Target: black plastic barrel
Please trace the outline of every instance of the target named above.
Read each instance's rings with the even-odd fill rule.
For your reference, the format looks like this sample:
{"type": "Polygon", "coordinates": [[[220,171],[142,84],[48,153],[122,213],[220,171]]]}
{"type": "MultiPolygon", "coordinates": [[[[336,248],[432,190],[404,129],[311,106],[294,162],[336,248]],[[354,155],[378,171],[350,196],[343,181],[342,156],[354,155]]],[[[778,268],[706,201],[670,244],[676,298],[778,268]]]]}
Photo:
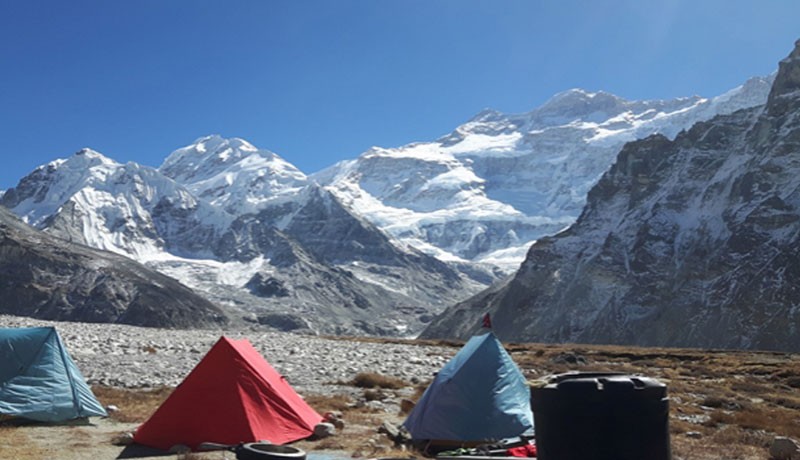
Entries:
{"type": "Polygon", "coordinates": [[[538,460],[670,460],[670,448],[668,419],[669,413],[666,385],[650,378],[619,374],[602,373],[570,373],[550,377],[543,386],[531,387],[531,404],[534,416],[538,460]]]}

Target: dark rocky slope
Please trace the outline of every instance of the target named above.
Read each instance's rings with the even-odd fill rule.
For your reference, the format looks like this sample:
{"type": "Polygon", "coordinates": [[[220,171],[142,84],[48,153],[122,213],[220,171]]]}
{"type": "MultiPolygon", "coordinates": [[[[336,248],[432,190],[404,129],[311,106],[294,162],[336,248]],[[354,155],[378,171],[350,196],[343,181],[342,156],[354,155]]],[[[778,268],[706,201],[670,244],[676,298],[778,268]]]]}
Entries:
{"type": "Polygon", "coordinates": [[[0,207],[0,303],[0,313],[54,320],[121,323],[135,325],[183,328],[212,326],[226,323],[227,319],[219,308],[176,281],[149,269],[127,258],[63,240],[29,227],[4,208],[0,207]]]}

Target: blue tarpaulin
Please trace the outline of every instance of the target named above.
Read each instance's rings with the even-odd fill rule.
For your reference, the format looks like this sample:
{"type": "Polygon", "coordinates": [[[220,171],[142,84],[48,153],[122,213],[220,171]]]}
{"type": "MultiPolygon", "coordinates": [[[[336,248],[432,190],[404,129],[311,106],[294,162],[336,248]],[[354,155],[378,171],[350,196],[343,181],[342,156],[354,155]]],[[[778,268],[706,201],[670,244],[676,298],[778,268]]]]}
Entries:
{"type": "Polygon", "coordinates": [[[480,441],[490,441],[510,438],[533,432],[533,418],[530,406],[530,393],[525,378],[493,333],[472,337],[456,355],[442,368],[403,424],[414,440],[480,441]]]}
{"type": "Polygon", "coordinates": [[[107,416],[106,411],[97,400],[78,369],[67,352],[62,341],[53,327],[0,329],[0,414],[22,417],[33,420],[49,422],[57,422],[92,416],[107,416]]]}

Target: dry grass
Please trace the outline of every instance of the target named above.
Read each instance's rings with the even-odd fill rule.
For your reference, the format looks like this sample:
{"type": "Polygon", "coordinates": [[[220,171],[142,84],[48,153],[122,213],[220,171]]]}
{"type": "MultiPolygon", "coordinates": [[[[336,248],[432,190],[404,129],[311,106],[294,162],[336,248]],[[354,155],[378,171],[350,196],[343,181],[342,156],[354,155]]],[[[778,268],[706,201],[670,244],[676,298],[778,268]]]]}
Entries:
{"type": "MultiPolygon", "coordinates": [[[[349,396],[341,395],[308,395],[304,398],[309,405],[322,414],[331,411],[340,412],[346,425],[336,436],[319,440],[305,440],[293,444],[298,447],[307,451],[332,450],[346,452],[370,457],[390,448],[391,443],[382,436],[377,433],[377,428],[387,419],[387,415],[384,411],[359,404],[349,396]]],[[[398,423],[400,419],[394,419],[393,422],[398,423]]]]}
{"type": "Polygon", "coordinates": [[[104,406],[113,405],[117,406],[119,410],[109,414],[110,418],[125,423],[141,423],[147,420],[171,393],[174,388],[168,387],[164,387],[148,390],[136,390],[97,386],[92,389],[97,398],[104,406]]]}
{"type": "Polygon", "coordinates": [[[26,433],[14,426],[4,426],[0,425],[0,458],[11,458],[22,460],[37,460],[45,458],[46,452],[39,448],[33,443],[30,440],[26,433]],[[24,445],[24,449],[19,447],[24,445]],[[14,455],[10,457],[8,455],[14,455]]]}
{"type": "MultiPolygon", "coordinates": [[[[776,435],[800,438],[800,365],[800,355],[766,352],[581,345],[532,344],[506,344],[506,348],[527,378],[534,379],[557,373],[572,371],[617,372],[650,376],[668,384],[671,411],[670,420],[671,441],[674,458],[697,460],[716,459],[748,459],[768,458],[768,445],[776,435]],[[568,354],[580,356],[586,364],[561,362],[558,358],[568,354]]],[[[462,343],[451,341],[412,341],[368,339],[373,342],[405,343],[444,346],[458,348],[462,343]]],[[[410,399],[418,400],[428,384],[415,385],[416,394],[410,399]]]]}
{"type": "Polygon", "coordinates": [[[342,394],[332,394],[330,395],[309,395],[305,397],[305,401],[318,412],[322,414],[335,411],[342,412],[348,411],[352,407],[354,402],[350,396],[342,394]]]}
{"type": "Polygon", "coordinates": [[[640,348],[633,347],[521,344],[512,344],[507,347],[525,375],[532,378],[566,371],[607,371],[640,374],[658,379],[666,383],[671,401],[670,431],[674,458],[691,459],[747,459],[768,458],[768,447],[774,436],[779,435],[800,439],[800,397],[797,392],[800,376],[800,356],[782,353],[684,349],[640,348]],[[554,362],[555,358],[566,353],[572,353],[584,357],[586,364],[567,366],[554,362]]]}

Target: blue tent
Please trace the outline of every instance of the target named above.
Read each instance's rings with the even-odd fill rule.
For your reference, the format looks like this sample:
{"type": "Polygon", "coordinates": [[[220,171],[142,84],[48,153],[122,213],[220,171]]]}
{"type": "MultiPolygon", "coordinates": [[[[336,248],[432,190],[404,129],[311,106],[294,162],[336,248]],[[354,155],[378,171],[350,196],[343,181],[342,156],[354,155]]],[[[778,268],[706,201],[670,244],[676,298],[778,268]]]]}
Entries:
{"type": "Polygon", "coordinates": [[[403,424],[414,440],[434,440],[468,442],[494,441],[533,433],[533,418],[530,406],[530,393],[525,378],[493,333],[472,337],[456,355],[442,368],[403,424]]]}
{"type": "Polygon", "coordinates": [[[56,422],[91,416],[107,416],[106,411],[97,400],[67,352],[62,341],[53,327],[0,329],[0,414],[21,417],[37,421],[56,422]]]}

